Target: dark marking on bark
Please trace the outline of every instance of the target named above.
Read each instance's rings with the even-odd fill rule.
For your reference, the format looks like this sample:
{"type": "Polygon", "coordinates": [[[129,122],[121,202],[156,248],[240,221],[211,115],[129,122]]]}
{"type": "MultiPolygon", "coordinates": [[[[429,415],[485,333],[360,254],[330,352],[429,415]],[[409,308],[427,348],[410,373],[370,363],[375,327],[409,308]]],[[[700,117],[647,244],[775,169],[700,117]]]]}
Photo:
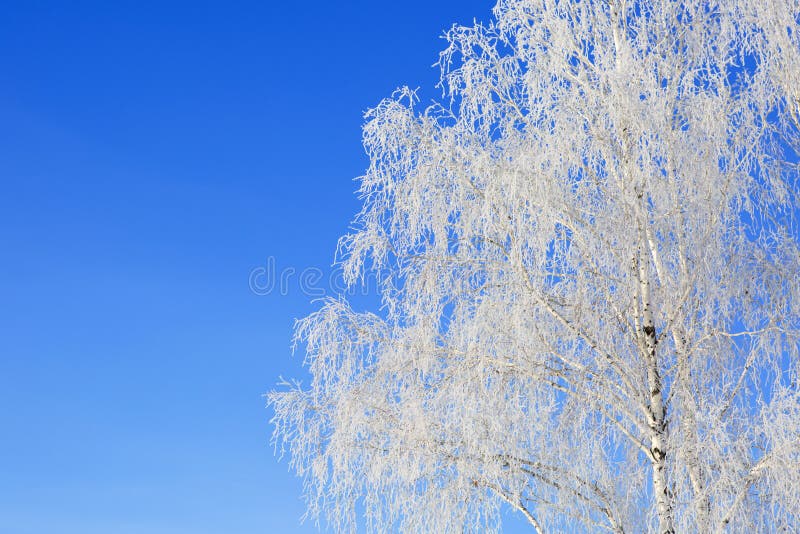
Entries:
{"type": "MultiPolygon", "coordinates": [[[[662,461],[664,460],[666,456],[666,452],[663,451],[657,447],[655,447],[651,449],[651,453],[654,459],[658,461],[662,461]]],[[[666,487],[665,490],[666,492],[666,487]]]]}

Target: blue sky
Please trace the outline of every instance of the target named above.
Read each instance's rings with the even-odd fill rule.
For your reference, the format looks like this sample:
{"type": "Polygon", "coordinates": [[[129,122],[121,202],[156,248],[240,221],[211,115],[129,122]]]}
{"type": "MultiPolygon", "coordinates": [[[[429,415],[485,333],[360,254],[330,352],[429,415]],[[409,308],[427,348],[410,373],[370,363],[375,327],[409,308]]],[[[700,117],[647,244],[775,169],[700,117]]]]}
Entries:
{"type": "Polygon", "coordinates": [[[452,23],[488,18],[492,2],[458,0],[345,3],[78,1],[13,0],[4,4],[0,31],[0,379],[0,534],[210,533],[313,532],[312,525],[299,526],[301,483],[274,457],[269,442],[270,428],[262,394],[273,388],[279,376],[303,377],[299,357],[291,358],[289,347],[293,321],[316,307],[292,280],[286,293],[255,294],[248,286],[249,274],[273,257],[277,269],[329,268],[338,239],[359,207],[353,180],[367,165],[360,143],[362,112],[403,84],[424,87],[423,100],[435,96],[436,69],[430,67],[444,43],[437,37],[452,23]]]}

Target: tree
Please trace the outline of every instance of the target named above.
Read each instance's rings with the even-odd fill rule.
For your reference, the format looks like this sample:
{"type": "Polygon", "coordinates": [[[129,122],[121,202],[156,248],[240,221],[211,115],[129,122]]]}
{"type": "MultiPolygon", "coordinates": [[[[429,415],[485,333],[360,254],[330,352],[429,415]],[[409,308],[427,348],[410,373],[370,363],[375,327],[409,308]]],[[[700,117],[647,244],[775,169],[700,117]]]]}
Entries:
{"type": "Polygon", "coordinates": [[[490,24],[451,28],[440,61],[444,101],[419,111],[414,91],[403,89],[367,113],[363,139],[371,164],[360,182],[364,205],[352,233],[341,240],[341,264],[351,285],[370,272],[379,276],[383,307],[380,314],[356,312],[342,299],[334,299],[297,325],[296,337],[312,376],[308,388],[293,382],[270,395],[277,447],[289,451],[293,468],[304,478],[310,516],[324,514],[337,530],[350,530],[362,511],[369,529],[433,532],[498,529],[503,505],[522,513],[536,532],[797,532],[800,527],[800,313],[800,249],[797,225],[800,82],[800,6],[796,0],[501,0],[490,24]]]}

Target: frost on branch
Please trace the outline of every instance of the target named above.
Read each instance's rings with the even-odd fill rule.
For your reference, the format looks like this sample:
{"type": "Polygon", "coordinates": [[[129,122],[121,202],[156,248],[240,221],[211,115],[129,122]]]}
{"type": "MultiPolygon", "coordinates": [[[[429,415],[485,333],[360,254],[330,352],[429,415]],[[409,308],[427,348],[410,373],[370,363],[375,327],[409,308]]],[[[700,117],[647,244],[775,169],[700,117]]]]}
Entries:
{"type": "Polygon", "coordinates": [[[275,412],[275,442],[304,480],[310,518],[324,517],[337,530],[349,531],[362,519],[370,529],[433,532],[497,530],[503,506],[520,513],[537,532],[760,532],[798,529],[800,506],[799,284],[798,199],[800,8],[794,0],[644,1],[507,1],[498,3],[491,24],[451,28],[441,58],[443,101],[420,111],[414,92],[402,89],[367,114],[363,139],[371,163],[361,181],[362,208],[352,232],[339,245],[348,284],[374,273],[380,281],[383,308],[378,315],[354,312],[343,300],[332,300],[298,325],[296,341],[312,377],[309,386],[285,385],[268,397],[275,412]]]}

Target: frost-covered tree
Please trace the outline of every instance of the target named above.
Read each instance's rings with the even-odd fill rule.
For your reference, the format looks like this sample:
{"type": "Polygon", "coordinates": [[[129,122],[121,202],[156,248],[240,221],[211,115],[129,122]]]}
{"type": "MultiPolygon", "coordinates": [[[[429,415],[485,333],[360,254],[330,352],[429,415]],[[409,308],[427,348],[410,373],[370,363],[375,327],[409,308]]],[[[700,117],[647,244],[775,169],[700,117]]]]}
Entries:
{"type": "Polygon", "coordinates": [[[420,111],[413,91],[402,90],[367,113],[363,139],[371,164],[360,182],[364,205],[352,233],[341,240],[341,264],[351,285],[374,273],[379,277],[383,306],[377,314],[356,312],[343,300],[332,300],[298,324],[296,338],[311,373],[310,385],[288,384],[268,397],[275,412],[275,441],[304,481],[310,516],[324,515],[337,530],[350,530],[362,517],[369,529],[431,532],[496,530],[505,505],[521,513],[536,532],[797,532],[800,528],[800,240],[797,227],[800,94],[800,3],[796,0],[503,0],[495,7],[493,23],[451,28],[441,59],[443,101],[420,111]]]}

